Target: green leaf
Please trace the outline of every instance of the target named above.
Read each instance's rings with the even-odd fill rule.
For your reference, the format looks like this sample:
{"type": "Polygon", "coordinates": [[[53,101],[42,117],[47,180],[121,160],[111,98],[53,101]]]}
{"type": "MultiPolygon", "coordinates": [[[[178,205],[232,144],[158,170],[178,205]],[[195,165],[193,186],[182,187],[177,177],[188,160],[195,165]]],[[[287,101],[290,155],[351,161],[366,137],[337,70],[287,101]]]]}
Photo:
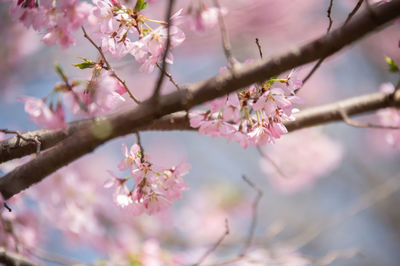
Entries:
{"type": "Polygon", "coordinates": [[[57,73],[66,84],[67,81],[67,77],[65,73],[61,67],[59,63],[56,62],[54,65],[56,73],[57,73]]]}
{"type": "Polygon", "coordinates": [[[60,75],[61,76],[65,76],[65,75],[60,65],[61,64],[55,63],[55,65],[54,65],[56,73],[60,75]]]}
{"type": "Polygon", "coordinates": [[[95,62],[94,62],[89,59],[81,57],[78,57],[84,61],[82,63],[74,64],[73,66],[77,67],[81,69],[93,68],[95,66],[95,62]]]}
{"type": "Polygon", "coordinates": [[[135,7],[135,11],[138,12],[146,8],[148,4],[147,1],[143,0],[137,0],[135,7]]]}
{"type": "Polygon", "coordinates": [[[392,59],[389,57],[385,56],[385,60],[389,66],[389,70],[390,72],[394,72],[395,73],[400,71],[398,66],[396,62],[392,59]]]}

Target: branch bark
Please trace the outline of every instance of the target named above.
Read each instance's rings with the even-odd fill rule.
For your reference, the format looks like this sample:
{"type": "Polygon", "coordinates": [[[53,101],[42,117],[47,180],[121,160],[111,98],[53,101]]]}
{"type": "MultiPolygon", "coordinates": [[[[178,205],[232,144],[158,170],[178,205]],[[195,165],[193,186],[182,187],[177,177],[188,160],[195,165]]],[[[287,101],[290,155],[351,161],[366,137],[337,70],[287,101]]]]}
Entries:
{"type": "Polygon", "coordinates": [[[22,256],[22,255],[7,251],[2,247],[0,247],[0,264],[8,265],[23,266],[39,266],[42,264],[39,264],[28,259],[22,256]]]}
{"type": "MultiPolygon", "coordinates": [[[[62,141],[71,136],[75,133],[95,123],[95,120],[86,119],[69,123],[68,130],[61,130],[41,129],[27,132],[20,135],[26,139],[31,139],[37,137],[41,144],[41,151],[47,150],[62,141]]],[[[16,136],[0,141],[0,163],[1,163],[35,153],[37,148],[35,143],[21,139],[18,142],[18,137],[16,136]]],[[[183,130],[197,130],[190,127],[189,122],[187,119],[185,112],[178,112],[173,114],[164,116],[148,125],[131,131],[130,133],[133,133],[137,131],[160,131],[183,130]]]]}
{"type": "MultiPolygon", "coordinates": [[[[0,179],[0,193],[7,199],[41,180],[53,172],[87,153],[91,152],[98,146],[111,139],[128,134],[152,123],[163,116],[179,111],[185,110],[202,103],[255,83],[260,82],[283,72],[321,58],[329,56],[400,15],[400,0],[395,0],[372,8],[372,12],[364,12],[357,15],[347,24],[320,38],[280,56],[260,60],[248,65],[238,65],[234,73],[226,72],[204,81],[188,85],[184,89],[159,97],[158,105],[154,107],[154,101],[150,99],[135,107],[130,110],[94,119],[85,127],[71,135],[48,151],[43,152],[33,160],[17,168],[0,179]]],[[[346,111],[350,115],[359,112],[364,108],[369,111],[384,107],[396,105],[391,97],[380,94],[375,94],[371,97],[367,97],[346,111]]],[[[319,114],[303,112],[303,124],[300,125],[298,120],[288,124],[288,129],[312,126],[319,114]]],[[[340,112],[329,113],[327,109],[321,108],[321,112],[326,120],[341,120],[340,112]]]]}

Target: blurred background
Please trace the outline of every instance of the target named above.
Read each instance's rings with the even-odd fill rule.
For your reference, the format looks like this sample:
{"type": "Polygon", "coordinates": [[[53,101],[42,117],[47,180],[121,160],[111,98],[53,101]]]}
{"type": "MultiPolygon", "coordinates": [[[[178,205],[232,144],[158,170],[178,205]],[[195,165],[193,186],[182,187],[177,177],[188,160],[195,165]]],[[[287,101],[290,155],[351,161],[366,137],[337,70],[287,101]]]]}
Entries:
{"type": "MultiPolygon", "coordinates": [[[[172,210],[158,215],[136,217],[112,204],[112,191],[101,188],[108,177],[107,169],[116,171],[118,162],[122,159],[120,144],[131,145],[137,141],[134,135],[111,141],[38,184],[10,202],[14,217],[17,232],[33,257],[46,260],[46,265],[60,265],[54,260],[70,260],[87,264],[109,261],[137,261],[145,265],[151,265],[147,259],[155,254],[167,265],[194,263],[224,234],[227,218],[230,233],[216,251],[207,258],[206,264],[228,259],[239,254],[246,241],[253,216],[252,205],[257,192],[242,179],[243,174],[263,190],[263,195],[257,207],[257,222],[253,244],[247,254],[263,265],[305,265],[309,262],[327,264],[330,258],[338,258],[330,265],[400,265],[400,185],[398,148],[387,144],[385,130],[350,127],[342,122],[294,132],[282,137],[276,144],[261,148],[270,158],[265,158],[252,146],[245,150],[237,143],[228,143],[225,139],[199,135],[195,132],[142,132],[142,143],[146,151],[158,165],[177,165],[184,157],[192,167],[185,179],[189,186],[182,199],[174,204],[172,210]],[[79,204],[68,204],[72,194],[79,204]],[[18,218],[28,211],[33,218],[18,218]]],[[[71,66],[79,62],[78,56],[96,59],[96,52],[77,30],[77,45],[62,51],[59,47],[46,47],[40,40],[42,36],[12,21],[8,13],[8,3],[3,1],[0,5],[1,20],[0,29],[3,39],[0,48],[0,127],[24,132],[39,128],[28,119],[18,98],[22,96],[46,97],[60,80],[54,70],[54,63],[58,62],[70,78],[86,79],[91,73],[71,66]]],[[[270,0],[220,0],[226,10],[225,21],[230,38],[234,57],[241,62],[259,57],[254,38],[259,38],[265,58],[282,53],[325,34],[328,24],[326,13],[330,1],[270,0]]],[[[397,21],[380,32],[370,35],[326,60],[299,92],[305,103],[297,106],[300,110],[350,97],[378,91],[384,82],[398,83],[398,76],[388,73],[384,58],[385,54],[400,63],[400,25],[397,21]]],[[[218,25],[199,34],[181,25],[186,35],[186,41],[173,51],[175,62],[168,68],[179,85],[198,81],[217,74],[220,68],[226,65],[218,25]]],[[[143,74],[138,71],[139,66],[129,54],[121,61],[111,62],[115,69],[125,80],[136,96],[143,100],[151,94],[158,72],[143,74]]],[[[334,1],[332,11],[333,29],[341,25],[358,1],[334,1]]],[[[151,1],[147,13],[151,18],[164,19],[165,1],[151,1]]],[[[176,9],[183,8],[184,13],[198,5],[198,1],[177,1],[176,9]]],[[[314,64],[298,68],[298,78],[304,78],[314,64]]],[[[375,113],[354,118],[359,121],[378,121],[375,113]]],[[[21,160],[0,165],[4,175],[21,160]]],[[[166,82],[162,93],[174,90],[172,85],[166,82]]],[[[213,7],[212,1],[202,1],[205,6],[213,7]]],[[[66,114],[70,122],[74,117],[70,114],[66,114]]],[[[243,260],[236,265],[248,265],[243,260]]]]}

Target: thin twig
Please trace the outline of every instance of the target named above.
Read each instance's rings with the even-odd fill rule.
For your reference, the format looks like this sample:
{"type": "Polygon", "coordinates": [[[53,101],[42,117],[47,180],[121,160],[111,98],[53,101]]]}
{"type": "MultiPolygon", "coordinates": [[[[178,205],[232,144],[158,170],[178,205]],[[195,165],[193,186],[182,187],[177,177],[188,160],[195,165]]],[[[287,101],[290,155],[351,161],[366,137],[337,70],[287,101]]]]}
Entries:
{"type": "Polygon", "coordinates": [[[90,37],[87,33],[84,27],[82,26],[81,28],[83,32],[85,38],[96,48],[105,64],[106,64],[106,68],[103,68],[111,72],[111,75],[114,77],[123,85],[125,89],[128,93],[130,97],[135,103],[139,104],[141,103],[132,93],[129,89],[124,80],[121,79],[116,73],[106,58],[100,46],[96,45],[96,44],[90,37]]]}
{"type": "Polygon", "coordinates": [[[333,0],[330,0],[330,2],[327,12],[327,16],[329,20],[329,24],[327,29],[327,33],[329,33],[333,24],[333,21],[331,15],[333,3],[333,0]]]}
{"type": "Polygon", "coordinates": [[[242,175],[243,180],[252,188],[257,192],[257,193],[252,203],[252,216],[250,225],[247,237],[240,253],[232,258],[222,261],[208,265],[208,266],[212,266],[229,265],[235,262],[237,262],[245,258],[246,254],[248,250],[251,246],[253,241],[255,229],[257,225],[257,215],[258,211],[257,211],[259,203],[263,195],[263,192],[259,186],[258,186],[249,179],[244,175],[242,175]]]}
{"type": "Polygon", "coordinates": [[[171,19],[172,12],[174,3],[175,0],[169,0],[169,4],[168,4],[166,17],[167,25],[167,38],[165,50],[163,54],[162,61],[162,63],[160,73],[157,82],[156,82],[152,98],[153,100],[158,101],[165,74],[166,75],[167,72],[167,66],[166,61],[170,47],[171,43],[170,37],[171,19]]]}
{"type": "Polygon", "coordinates": [[[254,200],[252,204],[252,217],[250,226],[246,241],[240,254],[238,255],[241,257],[245,256],[252,243],[254,236],[255,229],[257,224],[257,209],[260,201],[263,195],[263,192],[260,187],[255,184],[249,179],[244,175],[242,177],[245,182],[252,188],[257,192],[257,193],[254,200]]]}
{"type": "MultiPolygon", "coordinates": [[[[302,82],[303,86],[301,87],[303,87],[305,83],[309,80],[314,73],[316,71],[326,58],[326,57],[319,59],[317,63],[316,63],[312,69],[308,74],[303,80],[302,82]]],[[[295,91],[296,93],[302,88],[300,88],[295,91]]]]}
{"type": "Polygon", "coordinates": [[[257,146],[257,150],[261,156],[268,160],[272,165],[278,173],[279,174],[283,177],[285,178],[289,178],[283,171],[277,163],[268,155],[259,147],[261,146],[257,146]]]}
{"type": "Polygon", "coordinates": [[[3,202],[3,206],[10,212],[12,212],[12,210],[6,202],[3,202]]]}
{"type": "Polygon", "coordinates": [[[359,0],[356,5],[353,9],[349,14],[347,18],[344,23],[346,25],[352,18],[357,12],[361,6],[364,0],[359,0]]]}
{"type": "MultiPolygon", "coordinates": [[[[312,69],[308,74],[303,80],[303,86],[311,77],[324,61],[327,57],[323,57],[316,63],[312,69]]],[[[359,9],[363,1],[364,0],[359,0],[354,8],[349,14],[344,24],[345,25],[350,21],[357,12],[359,9]]],[[[329,25],[327,29],[327,33],[329,33],[331,29],[332,23],[333,23],[330,14],[331,16],[331,12],[333,0],[331,0],[327,13],[328,13],[329,25]]],[[[300,88],[295,92],[297,93],[301,88],[300,88]]]]}
{"type": "MultiPolygon", "coordinates": [[[[308,74],[303,80],[302,82],[303,84],[302,88],[304,86],[304,85],[311,77],[320,66],[326,58],[327,57],[324,57],[318,60],[318,61],[311,70],[308,74]]],[[[328,34],[330,31],[333,24],[333,19],[332,21],[331,13],[333,5],[333,0],[330,0],[330,2],[329,6],[327,10],[327,15],[329,22],[326,33],[328,34]]],[[[300,88],[295,91],[297,93],[301,88],[300,88]]]]}
{"type": "Polygon", "coordinates": [[[218,18],[221,34],[222,41],[224,53],[226,57],[231,69],[233,70],[234,69],[235,61],[233,58],[231,50],[231,45],[229,39],[229,37],[226,26],[223,16],[221,7],[219,1],[220,0],[214,0],[214,4],[215,6],[218,10],[218,18]]]}
{"type": "Polygon", "coordinates": [[[372,189],[367,193],[363,195],[357,200],[351,204],[349,208],[345,211],[339,213],[333,217],[326,223],[320,226],[312,228],[306,232],[298,236],[293,239],[288,241],[289,245],[293,247],[297,250],[303,247],[309,243],[317,237],[322,233],[335,226],[347,219],[370,207],[375,204],[387,198],[400,189],[400,181],[399,176],[397,176],[388,180],[382,184],[372,189]]]}
{"type": "Polygon", "coordinates": [[[392,126],[388,126],[380,125],[369,123],[363,123],[356,121],[350,119],[345,110],[341,109],[340,112],[344,122],[349,125],[355,127],[362,128],[366,128],[385,129],[399,130],[400,128],[400,127],[392,126]]]}
{"type": "Polygon", "coordinates": [[[256,38],[255,41],[258,48],[259,53],[261,60],[263,58],[263,54],[262,49],[260,42],[258,38],[256,38]]]}
{"type": "Polygon", "coordinates": [[[13,147],[6,147],[14,149],[19,148],[21,140],[21,139],[27,142],[30,142],[35,144],[36,146],[36,155],[39,155],[40,153],[41,144],[39,136],[35,136],[32,138],[27,138],[22,135],[19,131],[3,129],[0,129],[0,132],[2,132],[6,134],[15,134],[17,138],[15,143],[13,147]]]}
{"type": "Polygon", "coordinates": [[[229,233],[229,228],[228,219],[225,219],[225,230],[224,232],[213,246],[204,254],[203,255],[198,261],[198,262],[193,265],[199,265],[212,253],[218,248],[229,233]]]}
{"type": "MultiPolygon", "coordinates": [[[[165,68],[164,73],[169,79],[171,83],[175,86],[178,91],[181,90],[181,89],[178,84],[173,78],[171,74],[170,74],[165,68]]],[[[159,70],[163,71],[163,70],[157,61],[156,65],[159,70]]]]}

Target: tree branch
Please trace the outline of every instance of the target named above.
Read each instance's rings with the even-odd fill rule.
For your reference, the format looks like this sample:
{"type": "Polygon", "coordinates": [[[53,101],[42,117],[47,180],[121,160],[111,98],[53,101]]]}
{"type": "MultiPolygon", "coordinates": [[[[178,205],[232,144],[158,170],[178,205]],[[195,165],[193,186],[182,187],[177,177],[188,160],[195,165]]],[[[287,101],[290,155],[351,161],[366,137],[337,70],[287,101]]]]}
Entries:
{"type": "Polygon", "coordinates": [[[13,266],[13,265],[18,266],[37,266],[41,265],[41,264],[34,262],[22,256],[22,255],[7,251],[2,247],[0,247],[0,264],[8,265],[13,266]]]}
{"type": "MultiPolygon", "coordinates": [[[[164,78],[168,70],[167,69],[166,61],[169,51],[171,44],[171,38],[170,34],[171,28],[171,19],[172,11],[174,3],[175,0],[169,0],[166,17],[167,25],[167,39],[164,53],[163,54],[161,67],[159,76],[154,89],[152,98],[157,101],[160,93],[164,78]]],[[[158,62],[157,65],[158,67],[158,62]]]]}
{"type": "MultiPolygon", "coordinates": [[[[155,120],[165,115],[187,109],[257,82],[262,81],[286,71],[332,54],[400,15],[400,0],[392,1],[373,8],[373,17],[370,12],[364,12],[354,16],[350,22],[326,35],[286,54],[268,59],[262,59],[248,65],[238,65],[234,75],[228,71],[207,80],[188,85],[183,89],[159,97],[158,108],[154,108],[154,102],[150,99],[135,107],[130,110],[94,119],[88,126],[76,132],[55,146],[50,150],[43,152],[33,160],[17,168],[0,179],[0,191],[5,199],[7,199],[41,180],[53,172],[87,153],[91,152],[98,146],[111,139],[125,135],[151,124],[155,120]]],[[[350,102],[345,101],[346,111],[348,115],[363,111],[369,111],[390,106],[394,106],[397,101],[393,101],[392,97],[378,93],[362,97],[359,102],[351,107],[350,102]]],[[[308,112],[302,112],[302,125],[297,121],[287,123],[288,129],[300,128],[315,125],[318,120],[322,118],[332,121],[341,119],[340,112],[329,112],[326,106],[322,106],[319,113],[308,112]],[[321,113],[326,114],[321,118],[321,113]]]]}

